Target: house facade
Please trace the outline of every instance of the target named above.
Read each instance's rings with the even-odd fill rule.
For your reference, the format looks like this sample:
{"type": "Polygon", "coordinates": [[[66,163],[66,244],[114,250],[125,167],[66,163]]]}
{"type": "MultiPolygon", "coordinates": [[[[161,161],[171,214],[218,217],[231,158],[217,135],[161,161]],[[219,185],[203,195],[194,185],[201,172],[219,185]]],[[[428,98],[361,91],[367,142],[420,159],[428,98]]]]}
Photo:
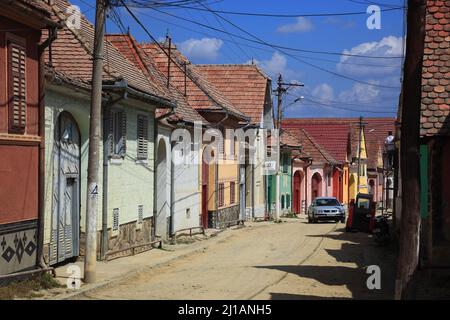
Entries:
{"type": "MultiPolygon", "coordinates": [[[[180,70],[171,72],[171,76],[162,73],[158,69],[152,56],[144,51],[140,44],[129,34],[122,34],[118,35],[108,35],[107,39],[113,43],[117,49],[145,73],[150,80],[162,88],[166,88],[172,100],[176,101],[178,107],[173,111],[158,110],[157,123],[158,127],[157,146],[157,201],[157,213],[159,222],[157,226],[157,235],[167,239],[178,231],[202,226],[201,215],[201,167],[199,154],[193,151],[200,151],[201,144],[195,143],[194,138],[196,126],[198,126],[201,134],[204,126],[206,128],[209,124],[194,108],[190,106],[187,97],[170,81],[171,77],[175,77],[180,70]],[[184,141],[185,137],[190,137],[188,141],[184,141]]],[[[169,50],[168,42],[164,46],[169,50]]],[[[167,55],[167,64],[169,60],[167,55]]]]}
{"type": "Polygon", "coordinates": [[[273,107],[271,90],[271,79],[261,70],[255,65],[198,65],[196,66],[217,89],[238,109],[243,113],[250,118],[250,122],[245,129],[252,141],[251,152],[247,144],[245,148],[245,163],[240,163],[241,184],[240,189],[241,217],[247,219],[261,219],[266,217],[266,180],[264,167],[265,153],[267,149],[265,141],[265,134],[266,130],[273,129],[274,125],[273,114],[273,107]]]}
{"type": "Polygon", "coordinates": [[[58,26],[51,20],[49,8],[44,2],[38,1],[1,1],[0,6],[0,74],[0,202],[0,275],[33,269],[40,263],[43,219],[42,212],[44,168],[43,163],[44,138],[43,119],[44,102],[42,52],[52,39],[46,36],[41,43],[41,30],[49,29],[53,30],[58,26]]]}
{"type": "MultiPolygon", "coordinates": [[[[421,181],[420,211],[421,219],[419,256],[421,267],[449,267],[450,261],[450,190],[448,183],[450,175],[450,122],[449,84],[450,78],[448,60],[448,40],[450,33],[447,22],[440,17],[448,14],[450,7],[449,2],[427,1],[426,12],[425,43],[422,72],[422,90],[420,136],[420,159],[421,181]]],[[[401,213],[400,207],[395,211],[401,213]]]]}
{"type": "MultiPolygon", "coordinates": [[[[155,234],[154,195],[154,152],[155,112],[157,108],[172,108],[173,104],[168,95],[150,82],[145,75],[122,55],[110,42],[106,41],[103,81],[102,126],[103,141],[100,146],[99,195],[97,224],[98,258],[118,254],[134,245],[149,245],[155,234]]],[[[54,18],[64,24],[57,39],[46,53],[46,88],[45,125],[46,147],[45,166],[48,173],[45,188],[45,226],[44,249],[47,264],[55,264],[83,254],[85,233],[87,170],[87,152],[89,145],[90,86],[92,67],[93,26],[82,16],[80,30],[66,23],[66,9],[71,4],[64,0],[55,0],[52,7],[54,18]]]]}
{"type": "Polygon", "coordinates": [[[249,117],[236,108],[233,103],[210,82],[200,68],[193,64],[177,50],[176,46],[167,41],[165,43],[155,44],[142,44],[143,50],[155,61],[155,65],[161,73],[166,75],[170,83],[180,92],[184,95],[188,103],[211,126],[203,129],[203,137],[200,155],[201,185],[201,226],[206,227],[221,228],[238,222],[242,216],[240,196],[245,181],[242,177],[237,151],[237,144],[226,138],[226,129],[240,129],[249,123],[249,117]],[[169,50],[171,59],[167,59],[169,50]],[[207,157],[214,161],[206,161],[207,157]],[[231,148],[232,144],[236,148],[231,148]]]}

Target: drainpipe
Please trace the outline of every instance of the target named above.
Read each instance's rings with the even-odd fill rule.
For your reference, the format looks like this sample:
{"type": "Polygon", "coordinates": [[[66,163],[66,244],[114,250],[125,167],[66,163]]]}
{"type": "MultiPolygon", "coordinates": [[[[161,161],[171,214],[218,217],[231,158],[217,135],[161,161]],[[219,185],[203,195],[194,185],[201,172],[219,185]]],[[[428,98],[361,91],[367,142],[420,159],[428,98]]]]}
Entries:
{"type": "MultiPolygon", "coordinates": [[[[153,138],[154,144],[154,166],[153,189],[154,196],[153,201],[153,211],[152,240],[153,242],[156,238],[156,233],[157,205],[157,153],[158,145],[157,141],[158,131],[158,123],[164,119],[170,116],[175,114],[176,107],[173,107],[169,112],[154,119],[154,134],[153,138]]],[[[172,188],[172,181],[171,183],[171,190],[172,188]]]]}
{"type": "Polygon", "coordinates": [[[48,267],[46,262],[45,262],[43,249],[44,245],[45,219],[45,196],[44,192],[45,188],[45,106],[44,102],[45,92],[45,72],[44,67],[45,63],[43,54],[46,48],[51,46],[52,42],[57,39],[57,27],[52,27],[49,31],[49,36],[43,43],[38,46],[39,60],[39,130],[39,136],[41,139],[39,143],[38,170],[39,170],[38,181],[38,224],[37,263],[39,267],[44,269],[48,267]]]}

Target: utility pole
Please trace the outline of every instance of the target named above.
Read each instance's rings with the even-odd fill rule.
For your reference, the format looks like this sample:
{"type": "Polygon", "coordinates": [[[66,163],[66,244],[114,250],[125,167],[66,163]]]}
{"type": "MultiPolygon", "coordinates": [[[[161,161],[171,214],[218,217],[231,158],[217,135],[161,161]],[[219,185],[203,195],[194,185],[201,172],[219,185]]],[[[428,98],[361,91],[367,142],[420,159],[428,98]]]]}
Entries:
{"type": "Polygon", "coordinates": [[[282,75],[280,74],[278,78],[277,85],[277,90],[276,88],[278,106],[277,107],[277,124],[276,128],[278,129],[277,156],[277,161],[278,163],[276,177],[276,206],[274,222],[278,222],[281,215],[281,196],[280,187],[281,165],[281,146],[280,148],[281,140],[281,131],[282,109],[282,95],[291,87],[303,87],[303,84],[291,83],[283,83],[282,75]]]}
{"type": "Polygon", "coordinates": [[[400,148],[401,156],[402,196],[400,240],[395,292],[395,299],[402,299],[407,298],[411,287],[411,278],[418,266],[419,252],[420,208],[420,158],[419,154],[420,128],[421,87],[425,32],[426,0],[408,0],[406,54],[404,68],[401,131],[401,144],[400,148]]]}
{"type": "Polygon", "coordinates": [[[92,283],[96,281],[97,242],[97,222],[99,165],[100,159],[101,119],[102,87],[103,62],[105,17],[108,3],[108,0],[96,0],[96,12],[94,42],[93,57],[92,82],[90,118],[89,139],[87,195],[86,224],[85,261],[84,268],[84,283],[92,283]]]}

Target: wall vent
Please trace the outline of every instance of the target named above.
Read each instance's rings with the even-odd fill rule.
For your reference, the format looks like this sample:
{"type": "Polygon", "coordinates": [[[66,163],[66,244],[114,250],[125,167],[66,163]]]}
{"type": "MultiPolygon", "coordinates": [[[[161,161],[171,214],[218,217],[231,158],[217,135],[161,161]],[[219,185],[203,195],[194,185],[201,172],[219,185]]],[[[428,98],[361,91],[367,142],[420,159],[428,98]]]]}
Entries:
{"type": "Polygon", "coordinates": [[[115,231],[119,229],[119,208],[115,208],[114,210],[113,208],[113,231],[115,231]]]}
{"type": "Polygon", "coordinates": [[[143,205],[138,205],[138,223],[141,224],[142,224],[143,220],[143,212],[144,210],[143,205]]]}

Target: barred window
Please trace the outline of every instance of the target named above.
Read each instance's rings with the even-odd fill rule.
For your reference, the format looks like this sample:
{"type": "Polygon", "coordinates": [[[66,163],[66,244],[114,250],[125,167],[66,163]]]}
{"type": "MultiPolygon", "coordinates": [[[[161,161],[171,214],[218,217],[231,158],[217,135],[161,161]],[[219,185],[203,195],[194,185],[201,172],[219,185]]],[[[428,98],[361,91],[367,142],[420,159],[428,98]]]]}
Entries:
{"type": "Polygon", "coordinates": [[[230,204],[234,204],[236,199],[235,199],[236,197],[235,190],[236,192],[235,187],[235,182],[230,182],[230,204]]]}
{"type": "Polygon", "coordinates": [[[218,206],[221,207],[224,205],[224,183],[219,183],[218,194],[218,206]]]}

